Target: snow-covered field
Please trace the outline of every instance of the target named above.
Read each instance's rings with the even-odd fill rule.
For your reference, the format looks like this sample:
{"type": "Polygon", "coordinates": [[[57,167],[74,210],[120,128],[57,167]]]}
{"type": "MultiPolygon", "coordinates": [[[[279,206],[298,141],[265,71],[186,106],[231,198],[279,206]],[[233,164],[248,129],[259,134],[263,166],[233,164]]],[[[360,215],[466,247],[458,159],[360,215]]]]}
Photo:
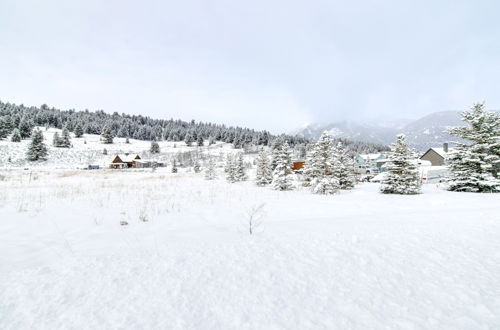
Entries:
{"type": "Polygon", "coordinates": [[[447,193],[435,185],[425,185],[422,195],[408,196],[378,194],[378,184],[368,183],[334,196],[314,195],[304,189],[288,192],[279,192],[254,186],[252,182],[229,184],[222,178],[207,182],[201,173],[172,173],[163,167],[155,172],[134,170],[117,171],[19,170],[0,170],[0,329],[500,329],[500,194],[447,193]],[[250,216],[258,224],[253,235],[248,234],[250,216]]]}

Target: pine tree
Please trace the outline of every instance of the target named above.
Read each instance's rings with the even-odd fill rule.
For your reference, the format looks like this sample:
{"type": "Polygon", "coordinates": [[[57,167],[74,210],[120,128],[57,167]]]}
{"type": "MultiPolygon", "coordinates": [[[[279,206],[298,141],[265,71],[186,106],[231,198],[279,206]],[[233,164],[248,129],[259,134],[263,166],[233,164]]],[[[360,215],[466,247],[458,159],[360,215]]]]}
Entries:
{"type": "Polygon", "coordinates": [[[151,144],[150,148],[150,152],[153,154],[157,154],[160,153],[160,148],[159,144],[155,141],[152,141],[151,144]]]}
{"type": "Polygon", "coordinates": [[[267,152],[263,149],[260,150],[257,160],[256,179],[256,184],[260,186],[263,186],[271,183],[272,181],[272,172],[271,170],[269,158],[267,152]]]}
{"type": "Polygon", "coordinates": [[[211,157],[209,157],[206,168],[205,173],[205,179],[208,180],[212,180],[216,178],[216,167],[215,158],[211,157]]]}
{"type": "Polygon", "coordinates": [[[184,140],[187,146],[191,146],[192,144],[195,140],[194,136],[192,131],[189,131],[186,135],[184,140]]]}
{"type": "Polygon", "coordinates": [[[18,129],[16,129],[18,128],[14,129],[11,139],[12,142],[21,142],[21,136],[18,129]]]}
{"type": "Polygon", "coordinates": [[[82,137],[84,133],[83,127],[79,124],[81,123],[77,123],[75,127],[74,128],[75,137],[78,138],[82,137]]]}
{"type": "Polygon", "coordinates": [[[215,138],[211,135],[210,137],[209,135],[208,144],[210,146],[216,143],[215,138]]]}
{"type": "Polygon", "coordinates": [[[60,139],[59,138],[59,143],[58,147],[67,148],[71,147],[70,136],[68,129],[65,127],[62,131],[62,135],[60,139]]]}
{"type": "Polygon", "coordinates": [[[470,141],[470,143],[456,143],[456,148],[451,152],[447,158],[447,165],[451,175],[447,178],[448,190],[455,191],[478,192],[500,192],[500,179],[499,175],[500,167],[500,114],[492,112],[485,111],[483,102],[473,105],[470,111],[465,111],[461,113],[462,119],[469,125],[464,127],[456,127],[450,128],[447,132],[450,134],[465,140],[470,141]]]}
{"type": "Polygon", "coordinates": [[[30,161],[45,160],[47,156],[47,148],[44,143],[43,140],[44,139],[43,134],[39,129],[35,129],[32,134],[31,141],[30,145],[29,145],[27,153],[27,159],[30,161]]]}
{"type": "Polygon", "coordinates": [[[130,143],[128,136],[125,140],[126,145],[127,144],[131,144],[130,143]]]}
{"type": "Polygon", "coordinates": [[[274,189],[279,190],[290,190],[294,189],[293,181],[293,177],[291,155],[291,151],[287,142],[285,142],[281,147],[279,152],[276,158],[276,167],[273,173],[273,185],[274,189]]]}
{"type": "Polygon", "coordinates": [[[421,181],[419,171],[416,164],[415,158],[415,154],[412,149],[410,149],[406,142],[406,138],[404,134],[399,134],[395,144],[393,150],[388,159],[387,165],[387,172],[381,183],[380,189],[382,193],[389,194],[416,194],[420,193],[421,187],[421,181]]]}
{"type": "Polygon", "coordinates": [[[20,134],[23,139],[25,139],[31,136],[32,134],[32,126],[29,120],[29,119],[23,117],[20,122],[19,124],[19,128],[20,134]]]}
{"type": "Polygon", "coordinates": [[[108,152],[106,148],[104,148],[102,154],[104,155],[108,155],[108,152]]]}
{"type": "Polygon", "coordinates": [[[236,174],[236,168],[235,161],[233,155],[229,154],[227,154],[226,159],[225,170],[226,174],[226,178],[229,182],[233,183],[237,181],[236,174]]]}
{"type": "Polygon", "coordinates": [[[336,160],[333,147],[333,141],[329,133],[325,131],[320,137],[313,147],[312,151],[307,159],[304,171],[304,186],[310,186],[313,193],[320,194],[334,194],[339,188],[339,180],[334,175],[334,169],[333,165],[336,160]]]}
{"type": "Polygon", "coordinates": [[[6,117],[0,117],[0,139],[6,138],[10,132],[10,130],[6,117]]]}
{"type": "Polygon", "coordinates": [[[59,134],[58,132],[55,132],[53,136],[53,140],[52,145],[55,147],[59,147],[60,143],[60,139],[59,134]]]}
{"type": "Polygon", "coordinates": [[[106,144],[112,144],[113,142],[114,135],[112,130],[110,126],[109,125],[105,125],[102,131],[101,136],[101,143],[106,144]]]}
{"type": "Polygon", "coordinates": [[[354,161],[352,157],[350,157],[347,151],[343,146],[342,142],[338,142],[337,146],[334,148],[333,159],[333,176],[338,180],[339,188],[345,190],[353,188],[356,182],[356,176],[354,168],[354,161]]]}
{"type": "Polygon", "coordinates": [[[235,168],[235,177],[236,181],[245,181],[247,177],[246,174],[245,166],[243,158],[243,153],[239,152],[237,158],[236,157],[235,168]]]}
{"type": "Polygon", "coordinates": [[[197,140],[197,145],[200,146],[204,146],[204,140],[202,136],[200,135],[198,135],[197,140]]]}
{"type": "Polygon", "coordinates": [[[276,143],[272,149],[271,154],[271,160],[270,165],[271,171],[274,171],[277,165],[278,160],[281,149],[281,143],[276,143]]]}

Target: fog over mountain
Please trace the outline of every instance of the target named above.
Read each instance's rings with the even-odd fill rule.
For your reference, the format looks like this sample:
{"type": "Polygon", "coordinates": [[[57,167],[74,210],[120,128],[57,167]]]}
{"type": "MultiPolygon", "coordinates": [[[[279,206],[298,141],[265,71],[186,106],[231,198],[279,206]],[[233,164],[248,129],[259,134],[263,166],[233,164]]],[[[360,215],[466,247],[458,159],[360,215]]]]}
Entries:
{"type": "Polygon", "coordinates": [[[458,111],[444,111],[432,113],[416,120],[402,120],[396,119],[364,124],[351,122],[319,123],[311,124],[291,132],[305,137],[314,139],[318,138],[323,131],[327,130],[334,136],[348,139],[389,145],[395,141],[395,136],[400,133],[404,133],[412,146],[417,149],[423,151],[428,148],[441,146],[445,142],[450,142],[458,140],[457,139],[445,133],[446,128],[450,126],[459,126],[463,125],[458,111]]]}

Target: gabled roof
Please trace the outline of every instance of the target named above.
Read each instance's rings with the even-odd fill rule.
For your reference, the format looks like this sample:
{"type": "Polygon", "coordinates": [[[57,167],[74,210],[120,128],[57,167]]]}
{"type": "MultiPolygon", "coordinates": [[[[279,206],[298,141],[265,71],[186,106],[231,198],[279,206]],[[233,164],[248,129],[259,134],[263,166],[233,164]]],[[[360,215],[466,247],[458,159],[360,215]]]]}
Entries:
{"type": "MultiPolygon", "coordinates": [[[[448,153],[443,150],[445,149],[441,147],[439,148],[430,148],[444,158],[446,155],[448,153]]],[[[448,151],[449,153],[451,149],[448,149],[448,151]]]]}
{"type": "Polygon", "coordinates": [[[115,156],[114,160],[118,157],[121,161],[125,163],[132,162],[137,159],[141,159],[139,155],[135,154],[127,154],[129,155],[124,154],[120,154],[115,156]]]}

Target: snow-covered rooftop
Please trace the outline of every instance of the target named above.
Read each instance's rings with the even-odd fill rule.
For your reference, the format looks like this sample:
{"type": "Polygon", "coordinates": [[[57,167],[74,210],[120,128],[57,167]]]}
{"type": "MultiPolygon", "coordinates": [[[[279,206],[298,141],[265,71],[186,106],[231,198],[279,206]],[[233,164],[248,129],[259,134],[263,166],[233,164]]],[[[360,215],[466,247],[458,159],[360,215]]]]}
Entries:
{"type": "Polygon", "coordinates": [[[361,154],[358,156],[366,160],[375,160],[380,158],[384,156],[383,155],[379,153],[377,154],[361,154]]]}

